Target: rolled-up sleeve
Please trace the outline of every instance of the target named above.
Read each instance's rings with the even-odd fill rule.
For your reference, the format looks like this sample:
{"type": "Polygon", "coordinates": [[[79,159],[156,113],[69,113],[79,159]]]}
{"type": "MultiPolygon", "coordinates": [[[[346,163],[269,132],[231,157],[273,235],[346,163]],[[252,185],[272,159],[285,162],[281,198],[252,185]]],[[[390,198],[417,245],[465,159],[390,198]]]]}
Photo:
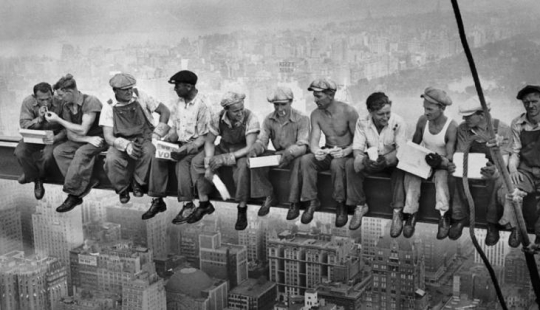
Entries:
{"type": "Polygon", "coordinates": [[[364,126],[363,125],[363,119],[359,118],[357,121],[355,128],[355,132],[354,135],[352,148],[357,151],[364,152],[365,152],[367,139],[364,126]]]}
{"type": "Polygon", "coordinates": [[[196,132],[197,136],[202,136],[206,135],[209,131],[209,127],[211,122],[211,115],[210,110],[206,104],[201,104],[198,111],[197,115],[196,128],[196,132]]]}
{"type": "Polygon", "coordinates": [[[209,127],[209,132],[216,136],[216,137],[220,135],[219,122],[220,124],[221,113],[216,113],[211,119],[209,127]]]}
{"type": "Polygon", "coordinates": [[[113,114],[113,110],[111,105],[107,104],[104,104],[102,108],[99,121],[99,126],[112,127],[114,126],[113,114]]]}
{"type": "Polygon", "coordinates": [[[512,140],[511,152],[519,156],[522,147],[520,135],[522,128],[521,124],[518,123],[519,117],[518,119],[514,119],[511,124],[512,140]]]}
{"type": "Polygon", "coordinates": [[[396,146],[396,150],[400,149],[399,148],[407,143],[407,125],[405,121],[401,118],[396,119],[395,137],[396,146]]]}
{"type": "Polygon", "coordinates": [[[246,131],[245,135],[247,136],[249,134],[255,133],[259,133],[260,131],[260,124],[257,116],[253,113],[252,112],[248,118],[246,126],[246,131]]]}

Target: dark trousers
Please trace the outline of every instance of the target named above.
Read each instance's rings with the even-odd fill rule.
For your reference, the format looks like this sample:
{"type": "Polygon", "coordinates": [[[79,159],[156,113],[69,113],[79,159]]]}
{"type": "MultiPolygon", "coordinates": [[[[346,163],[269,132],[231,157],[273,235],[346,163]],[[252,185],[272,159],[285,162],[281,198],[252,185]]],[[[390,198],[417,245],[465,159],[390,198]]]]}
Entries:
{"type": "MultiPolygon", "coordinates": [[[[503,213],[505,200],[506,191],[501,177],[496,179],[492,179],[486,180],[486,190],[488,194],[488,199],[489,201],[487,205],[486,216],[486,222],[494,224],[498,223],[503,213]]],[[[462,182],[462,178],[454,178],[454,190],[452,202],[452,219],[457,221],[469,218],[470,207],[466,197],[464,187],[462,182]]]]}
{"type": "Polygon", "coordinates": [[[142,145],[142,154],[140,158],[136,160],[132,158],[125,152],[117,150],[116,148],[112,146],[108,148],[104,169],[116,192],[119,193],[127,189],[131,184],[132,180],[143,186],[147,185],[150,172],[150,166],[155,154],[155,147],[150,140],[145,140],[142,145]]]}
{"type": "Polygon", "coordinates": [[[106,145],[100,147],[96,147],[89,143],[82,143],[71,141],[66,141],[55,148],[53,152],[54,157],[59,168],[65,179],[64,182],[63,191],[71,195],[80,196],[87,188],[90,182],[96,158],[96,156],[107,149],[106,145]]]}
{"type": "Polygon", "coordinates": [[[54,159],[53,152],[54,149],[63,142],[57,142],[50,145],[26,143],[21,140],[15,149],[14,153],[25,175],[25,179],[29,181],[33,181],[36,179],[41,179],[45,178],[47,174],[54,170],[56,163],[54,159]],[[40,153],[37,157],[35,153],[40,153]]]}
{"type": "MultiPolygon", "coordinates": [[[[270,167],[263,167],[251,169],[251,197],[257,198],[270,196],[273,192],[273,187],[269,179],[269,175],[270,167]]],[[[291,188],[289,196],[289,202],[294,203],[300,201],[300,172],[301,156],[294,159],[286,168],[291,170],[290,180],[289,184],[291,188]]],[[[275,151],[266,151],[260,156],[266,156],[275,154],[275,151]]]]}
{"type": "Polygon", "coordinates": [[[167,187],[169,179],[169,170],[171,166],[174,166],[177,179],[177,196],[179,202],[186,201],[191,201],[194,199],[193,194],[193,185],[191,174],[191,165],[193,158],[197,155],[193,154],[189,154],[184,157],[178,162],[156,158],[154,157],[151,165],[149,185],[148,195],[152,197],[167,197],[167,187]]]}
{"type": "MultiPolygon", "coordinates": [[[[351,206],[364,205],[366,202],[366,195],[363,187],[365,178],[371,174],[371,173],[364,170],[357,173],[354,169],[354,158],[349,158],[346,163],[346,168],[345,168],[347,179],[347,200],[346,204],[351,206]]],[[[391,179],[392,203],[391,207],[395,209],[403,209],[405,202],[405,194],[403,181],[404,179],[404,175],[403,171],[394,167],[389,167],[380,172],[382,173],[390,175],[391,179]]]]}
{"type": "Polygon", "coordinates": [[[334,158],[329,155],[326,156],[324,160],[318,161],[312,153],[304,155],[301,159],[301,176],[302,180],[301,201],[310,201],[317,198],[317,173],[320,171],[330,170],[333,187],[333,191],[332,196],[335,201],[340,202],[345,202],[346,198],[346,184],[345,163],[349,157],[341,158],[334,158]]]}
{"type": "MultiPolygon", "coordinates": [[[[237,202],[247,202],[250,191],[250,172],[247,163],[247,157],[236,158],[236,164],[229,167],[220,167],[216,173],[223,181],[224,170],[228,169],[232,169],[233,180],[236,188],[234,197],[237,202]]],[[[202,151],[192,159],[192,173],[193,181],[196,185],[200,194],[207,195],[211,194],[214,188],[213,183],[205,178],[204,175],[205,171],[204,164],[205,153],[202,151]]],[[[215,149],[215,156],[223,153],[218,146],[215,149]]]]}

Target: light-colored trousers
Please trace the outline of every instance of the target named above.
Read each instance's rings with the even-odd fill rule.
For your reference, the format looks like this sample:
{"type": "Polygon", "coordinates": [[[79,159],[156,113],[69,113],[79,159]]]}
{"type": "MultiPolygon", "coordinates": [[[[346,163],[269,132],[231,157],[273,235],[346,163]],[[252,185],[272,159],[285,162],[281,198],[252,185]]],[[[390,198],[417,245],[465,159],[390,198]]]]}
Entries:
{"type": "MultiPolygon", "coordinates": [[[[405,173],[404,179],[405,195],[406,193],[405,206],[403,212],[409,214],[418,212],[419,208],[419,201],[421,193],[421,187],[422,179],[415,175],[409,173],[405,173]]],[[[443,213],[449,210],[449,202],[450,198],[448,182],[448,170],[435,170],[431,179],[435,186],[436,200],[435,209],[443,213]]]]}

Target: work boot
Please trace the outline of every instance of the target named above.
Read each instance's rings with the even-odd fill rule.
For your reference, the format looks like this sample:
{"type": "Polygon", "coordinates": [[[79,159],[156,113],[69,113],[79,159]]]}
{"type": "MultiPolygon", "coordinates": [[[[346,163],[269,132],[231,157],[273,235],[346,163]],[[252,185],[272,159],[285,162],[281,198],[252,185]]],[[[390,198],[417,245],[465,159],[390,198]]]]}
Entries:
{"type": "Polygon", "coordinates": [[[518,228],[516,227],[515,227],[511,229],[511,232],[508,241],[508,245],[513,248],[518,248],[521,243],[521,233],[520,233],[518,228]]]}
{"type": "Polygon", "coordinates": [[[65,201],[57,208],[56,209],[57,212],[62,213],[67,212],[71,210],[76,206],[82,204],[83,200],[83,199],[77,196],[69,194],[65,201]]]}
{"type": "Polygon", "coordinates": [[[392,218],[390,236],[393,238],[399,237],[401,234],[403,230],[403,211],[400,207],[399,209],[394,209],[392,218]]]}
{"type": "Polygon", "coordinates": [[[444,239],[448,236],[451,225],[450,222],[450,217],[448,211],[440,216],[438,224],[438,230],[436,238],[439,240],[443,240],[444,239]]]}
{"type": "Polygon", "coordinates": [[[343,202],[338,202],[337,207],[336,205],[336,210],[335,227],[342,227],[346,225],[348,220],[347,207],[343,202]]]}
{"type": "Polygon", "coordinates": [[[349,226],[349,230],[357,230],[362,224],[363,217],[369,210],[367,204],[363,204],[365,205],[360,205],[356,207],[350,223],[349,226]]]}
{"type": "Polygon", "coordinates": [[[315,199],[310,201],[310,204],[307,209],[306,209],[302,215],[301,219],[301,223],[305,224],[309,224],[312,220],[315,212],[316,211],[319,209],[320,205],[320,203],[318,199],[315,199]]]}
{"type": "Polygon", "coordinates": [[[34,193],[35,197],[37,200],[41,200],[44,197],[45,191],[43,183],[44,182],[40,179],[36,179],[34,182],[34,193]]]}
{"type": "Polygon", "coordinates": [[[208,201],[201,201],[198,206],[187,219],[187,223],[191,224],[199,221],[207,214],[212,214],[215,210],[212,204],[208,201]]]}
{"type": "Polygon", "coordinates": [[[132,182],[132,187],[133,195],[136,197],[143,197],[144,194],[142,186],[135,181],[132,182]]]}
{"type": "Polygon", "coordinates": [[[189,201],[191,202],[186,203],[181,210],[177,215],[172,221],[173,224],[181,224],[187,221],[195,209],[193,202],[189,201]]]}
{"type": "Polygon", "coordinates": [[[409,213],[405,223],[405,224],[403,228],[403,236],[406,238],[411,238],[413,235],[415,231],[415,227],[417,220],[417,212],[414,213],[410,214],[409,213]]]}
{"type": "Polygon", "coordinates": [[[242,208],[243,207],[237,206],[237,211],[238,209],[237,216],[237,220],[235,224],[235,230],[245,230],[248,224],[247,213],[247,206],[242,208]]]}
{"type": "Polygon", "coordinates": [[[264,202],[258,212],[258,216],[266,216],[270,211],[271,206],[273,206],[277,205],[277,202],[275,197],[274,194],[272,194],[266,198],[264,202]]]}
{"type": "Polygon", "coordinates": [[[456,240],[460,238],[464,227],[469,224],[469,220],[467,218],[463,218],[465,219],[458,220],[452,224],[448,234],[449,239],[454,240],[456,240]]]}
{"type": "Polygon", "coordinates": [[[286,219],[289,220],[293,220],[297,218],[300,214],[300,203],[298,202],[293,202],[295,203],[290,203],[290,206],[287,213],[286,219]]]}
{"type": "Polygon", "coordinates": [[[485,241],[486,246],[494,246],[498,242],[500,238],[499,229],[497,225],[497,224],[492,223],[488,223],[486,236],[485,241]]]}
{"type": "Polygon", "coordinates": [[[129,202],[130,200],[129,189],[127,188],[120,192],[119,195],[119,199],[122,204],[125,204],[129,202]]]}
{"type": "Polygon", "coordinates": [[[142,215],[142,219],[145,220],[153,218],[157,213],[163,212],[167,210],[166,205],[162,198],[161,197],[157,197],[152,199],[152,203],[149,209],[142,215]]]}

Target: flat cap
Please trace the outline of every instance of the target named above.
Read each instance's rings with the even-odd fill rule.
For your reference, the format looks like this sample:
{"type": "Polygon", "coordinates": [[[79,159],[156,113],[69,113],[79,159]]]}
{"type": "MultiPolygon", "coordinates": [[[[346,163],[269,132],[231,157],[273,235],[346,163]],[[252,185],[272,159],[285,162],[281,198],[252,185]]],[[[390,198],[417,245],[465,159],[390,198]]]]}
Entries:
{"type": "Polygon", "coordinates": [[[422,95],[420,96],[429,102],[437,104],[441,104],[446,106],[450,106],[452,103],[452,101],[445,91],[431,87],[427,87],[422,95]]]}
{"type": "Polygon", "coordinates": [[[221,106],[224,108],[237,103],[243,103],[244,100],[246,96],[242,93],[233,92],[229,91],[230,92],[225,93],[221,101],[221,106]]]}
{"type": "Polygon", "coordinates": [[[308,88],[308,91],[317,91],[332,90],[336,90],[337,86],[335,82],[329,79],[321,78],[313,81],[308,88]]]}
{"type": "Polygon", "coordinates": [[[196,85],[198,78],[196,74],[188,70],[182,70],[173,75],[169,80],[168,83],[173,84],[184,83],[194,85],[196,85]]]}
{"type": "MultiPolygon", "coordinates": [[[[483,109],[478,97],[474,96],[463,102],[459,104],[458,108],[459,110],[459,114],[462,116],[469,116],[479,111],[483,111],[483,109]]],[[[490,109],[490,101],[486,98],[485,98],[488,109],[488,112],[490,109]]]]}
{"type": "Polygon", "coordinates": [[[522,100],[525,95],[532,93],[540,93],[540,86],[536,85],[528,85],[519,91],[516,98],[519,100],[522,100]]]}
{"type": "Polygon", "coordinates": [[[110,79],[109,83],[112,88],[124,89],[128,88],[132,88],[136,84],[136,80],[132,75],[125,73],[117,73],[110,79]]]}
{"type": "Polygon", "coordinates": [[[267,97],[268,102],[272,103],[279,102],[287,102],[293,100],[294,96],[292,91],[289,87],[283,86],[279,86],[275,88],[274,88],[267,97]]]}

